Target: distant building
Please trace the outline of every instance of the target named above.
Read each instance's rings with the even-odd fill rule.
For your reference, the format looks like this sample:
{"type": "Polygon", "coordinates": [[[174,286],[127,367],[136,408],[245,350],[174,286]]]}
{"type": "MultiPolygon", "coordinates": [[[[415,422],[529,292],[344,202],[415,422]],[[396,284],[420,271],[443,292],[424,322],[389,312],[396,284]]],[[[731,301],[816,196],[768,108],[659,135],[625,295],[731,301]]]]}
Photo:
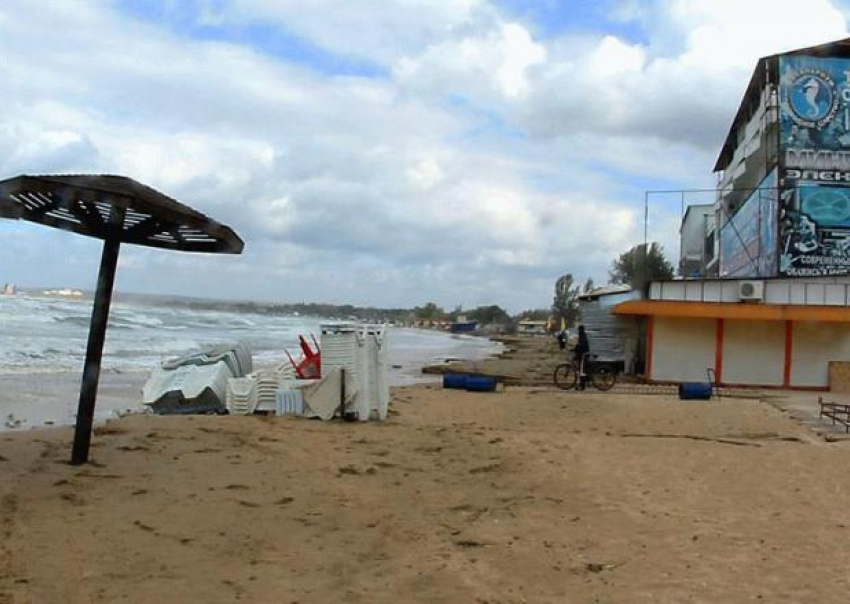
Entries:
{"type": "Polygon", "coordinates": [[[701,204],[699,205],[692,205],[687,208],[680,227],[680,239],[681,243],[679,273],[683,278],[701,278],[707,276],[709,262],[714,258],[714,243],[715,209],[713,204],[701,204]]]}
{"type": "Polygon", "coordinates": [[[517,324],[517,333],[524,335],[546,335],[548,332],[548,326],[549,322],[544,320],[520,320],[517,324]]]}

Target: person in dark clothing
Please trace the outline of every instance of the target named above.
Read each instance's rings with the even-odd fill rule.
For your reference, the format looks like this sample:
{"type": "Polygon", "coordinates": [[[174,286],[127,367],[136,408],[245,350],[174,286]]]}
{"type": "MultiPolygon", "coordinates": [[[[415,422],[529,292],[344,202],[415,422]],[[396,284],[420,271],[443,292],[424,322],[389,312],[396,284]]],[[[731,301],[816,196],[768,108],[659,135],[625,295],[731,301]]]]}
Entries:
{"type": "Polygon", "coordinates": [[[567,342],[567,334],[566,330],[560,330],[557,335],[557,339],[559,346],[560,350],[565,350],[567,342]]]}
{"type": "Polygon", "coordinates": [[[590,352],[590,347],[588,338],[584,326],[580,325],[578,328],[578,340],[574,350],[574,358],[576,363],[580,369],[580,381],[578,385],[578,389],[584,389],[586,385],[586,368],[584,365],[586,362],[585,355],[590,352]]]}

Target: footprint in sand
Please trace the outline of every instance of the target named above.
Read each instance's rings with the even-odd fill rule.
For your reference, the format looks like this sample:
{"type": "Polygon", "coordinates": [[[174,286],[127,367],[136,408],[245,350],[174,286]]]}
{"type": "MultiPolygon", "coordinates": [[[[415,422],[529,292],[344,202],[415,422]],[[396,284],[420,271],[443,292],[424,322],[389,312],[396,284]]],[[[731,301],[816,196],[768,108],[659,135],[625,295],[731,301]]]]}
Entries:
{"type": "Polygon", "coordinates": [[[494,463],[487,465],[478,467],[470,469],[469,472],[471,474],[476,474],[487,473],[492,472],[498,470],[502,467],[502,463],[494,463]]]}
{"type": "Polygon", "coordinates": [[[140,521],[136,520],[135,522],[134,520],[134,525],[135,525],[141,529],[150,532],[156,532],[155,528],[148,525],[144,524],[140,521]]]}
{"type": "Polygon", "coordinates": [[[85,505],[85,500],[79,496],[74,493],[64,493],[59,496],[64,500],[75,506],[81,506],[85,505]]]}

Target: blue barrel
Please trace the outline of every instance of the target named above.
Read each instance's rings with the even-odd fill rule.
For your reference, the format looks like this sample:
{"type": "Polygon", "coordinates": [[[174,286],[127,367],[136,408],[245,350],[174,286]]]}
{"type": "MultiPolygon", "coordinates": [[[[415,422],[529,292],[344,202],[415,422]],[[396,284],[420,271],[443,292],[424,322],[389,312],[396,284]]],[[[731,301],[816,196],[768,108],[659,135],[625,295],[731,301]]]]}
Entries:
{"type": "Polygon", "coordinates": [[[451,389],[462,389],[466,388],[467,380],[468,376],[464,374],[448,373],[443,375],[443,387],[451,389]]]}
{"type": "Polygon", "coordinates": [[[483,392],[490,392],[495,391],[497,383],[496,378],[490,376],[476,375],[467,376],[465,389],[468,391],[483,392]]]}
{"type": "Polygon", "coordinates": [[[712,397],[713,387],[712,383],[692,382],[690,383],[681,383],[679,386],[679,398],[682,400],[708,400],[712,397]]]}

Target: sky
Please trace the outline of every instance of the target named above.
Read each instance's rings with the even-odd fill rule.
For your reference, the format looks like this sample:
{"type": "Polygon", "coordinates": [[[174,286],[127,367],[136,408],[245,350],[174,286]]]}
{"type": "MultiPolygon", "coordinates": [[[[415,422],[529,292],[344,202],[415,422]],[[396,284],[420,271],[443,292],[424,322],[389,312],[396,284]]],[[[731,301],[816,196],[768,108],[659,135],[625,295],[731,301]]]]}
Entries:
{"type": "MultiPolygon", "coordinates": [[[[497,304],[512,312],[551,305],[556,278],[565,273],[604,284],[613,259],[643,240],[645,191],[712,188],[717,178],[711,171],[758,57],[846,37],[850,2],[766,0],[45,0],[34,11],[30,0],[0,1],[0,179],[26,174],[105,173],[131,176],[233,227],[246,242],[241,256],[178,253],[133,246],[122,247],[116,287],[119,291],[279,302],[321,302],[383,307],[411,307],[433,301],[447,309],[497,304]]],[[[0,220],[0,281],[26,286],[94,288],[101,249],[99,241],[24,222],[0,220]]],[[[711,195],[650,194],[648,238],[661,243],[675,264],[681,204],[711,201],[711,195]]]]}

